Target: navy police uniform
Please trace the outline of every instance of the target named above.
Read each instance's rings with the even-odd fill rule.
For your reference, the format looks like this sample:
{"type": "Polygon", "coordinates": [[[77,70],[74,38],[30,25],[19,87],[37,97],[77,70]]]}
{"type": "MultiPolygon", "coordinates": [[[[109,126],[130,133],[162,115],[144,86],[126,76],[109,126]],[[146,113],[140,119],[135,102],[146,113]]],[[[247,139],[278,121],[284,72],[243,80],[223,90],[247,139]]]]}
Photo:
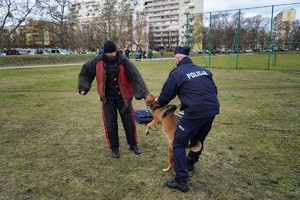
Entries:
{"type": "MultiPolygon", "coordinates": [[[[181,110],[184,110],[184,114],[177,127],[173,144],[173,152],[174,168],[176,175],[175,180],[180,183],[187,183],[188,175],[188,169],[187,164],[192,165],[197,162],[202,151],[204,141],[212,126],[213,121],[216,115],[219,114],[219,102],[217,96],[217,88],[214,82],[212,73],[206,69],[193,64],[192,60],[188,57],[184,57],[178,64],[174,70],[170,72],[169,76],[164,84],[160,95],[157,100],[158,104],[163,105],[167,104],[178,95],[181,102],[181,110]],[[195,153],[190,151],[188,156],[186,157],[185,149],[189,142],[193,143],[198,140],[201,141],[202,147],[200,151],[195,153]]],[[[174,54],[178,53],[188,55],[189,51],[189,48],[183,47],[177,47],[174,54]]]]}

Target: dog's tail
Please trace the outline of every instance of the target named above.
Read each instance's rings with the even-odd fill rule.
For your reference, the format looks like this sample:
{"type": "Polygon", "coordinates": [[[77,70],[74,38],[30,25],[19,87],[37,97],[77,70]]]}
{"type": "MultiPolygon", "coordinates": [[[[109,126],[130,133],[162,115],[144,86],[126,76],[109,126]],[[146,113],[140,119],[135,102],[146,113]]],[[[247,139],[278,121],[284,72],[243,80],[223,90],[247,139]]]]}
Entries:
{"type": "Polygon", "coordinates": [[[189,145],[188,144],[187,149],[189,149],[189,150],[194,152],[198,152],[202,149],[202,145],[200,141],[198,140],[196,144],[196,145],[193,146],[189,145]]]}

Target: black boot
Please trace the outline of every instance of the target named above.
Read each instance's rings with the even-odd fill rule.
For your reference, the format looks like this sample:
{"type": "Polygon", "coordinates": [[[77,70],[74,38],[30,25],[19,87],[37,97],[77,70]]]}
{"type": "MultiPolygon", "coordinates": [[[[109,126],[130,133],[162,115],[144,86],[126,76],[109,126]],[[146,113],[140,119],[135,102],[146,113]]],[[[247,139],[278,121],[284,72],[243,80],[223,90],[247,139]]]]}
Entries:
{"type": "Polygon", "coordinates": [[[188,166],[188,170],[189,172],[193,172],[195,168],[194,169],[194,165],[188,163],[187,166],[188,166]]]}
{"type": "Polygon", "coordinates": [[[112,157],[115,158],[119,158],[120,157],[119,150],[118,149],[114,149],[113,151],[112,149],[112,157]]]}
{"type": "Polygon", "coordinates": [[[167,181],[165,184],[165,186],[171,189],[176,189],[182,192],[188,192],[189,188],[188,189],[188,184],[186,183],[180,183],[175,180],[169,180],[171,181],[167,181]]]}
{"type": "Polygon", "coordinates": [[[188,170],[189,172],[193,172],[194,170],[194,165],[192,160],[193,159],[188,156],[186,159],[187,160],[187,164],[188,170]]]}
{"type": "Polygon", "coordinates": [[[141,154],[141,152],[139,148],[135,145],[136,146],[130,146],[130,150],[131,150],[137,155],[141,154]]]}

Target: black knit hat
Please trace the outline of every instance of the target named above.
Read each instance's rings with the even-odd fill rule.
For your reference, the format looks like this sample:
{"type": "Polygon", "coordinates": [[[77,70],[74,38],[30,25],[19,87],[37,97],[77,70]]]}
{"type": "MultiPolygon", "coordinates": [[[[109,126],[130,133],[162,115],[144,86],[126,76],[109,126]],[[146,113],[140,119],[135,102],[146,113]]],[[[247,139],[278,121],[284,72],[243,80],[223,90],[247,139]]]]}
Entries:
{"type": "Polygon", "coordinates": [[[109,40],[105,42],[104,45],[104,52],[107,53],[111,53],[116,51],[117,50],[116,47],[115,43],[112,41],[109,40]]]}

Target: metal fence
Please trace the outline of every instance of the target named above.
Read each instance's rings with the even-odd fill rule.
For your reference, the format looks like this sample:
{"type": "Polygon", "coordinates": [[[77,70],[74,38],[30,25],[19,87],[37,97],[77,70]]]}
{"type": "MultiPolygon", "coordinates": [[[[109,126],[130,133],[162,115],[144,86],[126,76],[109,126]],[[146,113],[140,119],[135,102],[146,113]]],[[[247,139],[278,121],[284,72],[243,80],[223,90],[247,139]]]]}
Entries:
{"type": "Polygon", "coordinates": [[[264,64],[268,69],[276,65],[277,55],[280,54],[300,54],[300,3],[292,3],[288,4],[274,5],[268,6],[247,8],[203,13],[201,43],[197,43],[200,50],[193,50],[196,52],[206,56],[205,64],[209,67],[212,65],[214,60],[212,56],[219,54],[229,55],[231,59],[228,62],[228,66],[238,68],[240,64],[239,59],[245,54],[263,54],[267,58],[264,64]]]}

